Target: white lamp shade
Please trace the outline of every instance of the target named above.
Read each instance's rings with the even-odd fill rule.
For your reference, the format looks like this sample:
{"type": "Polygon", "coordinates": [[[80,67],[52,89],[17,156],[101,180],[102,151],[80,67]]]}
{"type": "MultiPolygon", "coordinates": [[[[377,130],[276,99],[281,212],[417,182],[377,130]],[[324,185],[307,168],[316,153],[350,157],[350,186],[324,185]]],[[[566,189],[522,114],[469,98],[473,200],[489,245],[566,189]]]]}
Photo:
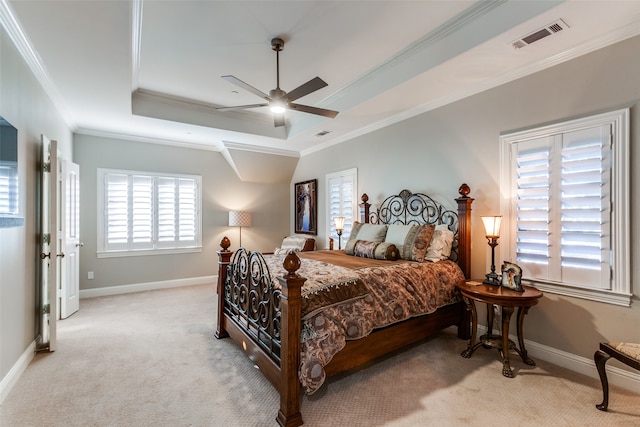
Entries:
{"type": "Polygon", "coordinates": [[[250,212],[242,211],[229,211],[229,226],[251,227],[252,223],[252,217],[250,212]]]}
{"type": "Polygon", "coordinates": [[[334,217],[334,221],[336,230],[343,230],[344,228],[345,217],[343,216],[337,216],[339,217],[334,217]]]}
{"type": "Polygon", "coordinates": [[[486,237],[491,237],[498,238],[500,235],[500,227],[502,216],[483,216],[481,218],[484,224],[485,229],[486,233],[486,237]]]}

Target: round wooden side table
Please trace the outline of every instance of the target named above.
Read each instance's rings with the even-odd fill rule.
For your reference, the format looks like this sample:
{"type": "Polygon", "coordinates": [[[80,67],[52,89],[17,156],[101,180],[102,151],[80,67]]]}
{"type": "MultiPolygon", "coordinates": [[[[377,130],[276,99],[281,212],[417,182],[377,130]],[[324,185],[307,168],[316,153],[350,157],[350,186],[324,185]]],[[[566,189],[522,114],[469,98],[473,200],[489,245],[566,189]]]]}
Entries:
{"type": "Polygon", "coordinates": [[[461,353],[462,357],[469,358],[478,347],[482,346],[486,348],[498,348],[502,355],[503,366],[502,375],[512,379],[514,375],[510,366],[509,355],[509,350],[514,349],[527,365],[535,366],[535,362],[527,354],[524,343],[523,332],[523,320],[530,307],[534,306],[543,295],[541,291],[533,287],[523,286],[525,292],[520,292],[501,286],[483,284],[479,281],[467,280],[458,282],[457,286],[461,292],[467,307],[471,312],[472,325],[471,336],[468,348],[461,353]],[[478,322],[475,302],[487,303],[487,333],[476,340],[478,322]],[[493,335],[493,322],[494,318],[493,305],[502,306],[502,335],[493,335]],[[517,331],[518,347],[509,337],[509,329],[510,319],[516,307],[518,308],[517,321],[517,331]]]}

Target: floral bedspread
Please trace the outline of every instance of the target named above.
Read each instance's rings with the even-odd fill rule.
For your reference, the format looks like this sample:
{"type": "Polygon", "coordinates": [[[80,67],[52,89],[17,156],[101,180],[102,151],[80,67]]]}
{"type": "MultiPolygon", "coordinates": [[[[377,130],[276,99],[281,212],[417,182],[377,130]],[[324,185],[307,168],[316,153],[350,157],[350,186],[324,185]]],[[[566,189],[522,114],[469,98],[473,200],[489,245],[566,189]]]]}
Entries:
{"type": "MultiPolygon", "coordinates": [[[[316,309],[303,319],[302,334],[301,362],[299,376],[303,389],[308,395],[318,390],[327,377],[324,368],[338,351],[345,347],[346,341],[365,337],[374,330],[412,317],[434,312],[440,307],[459,301],[460,297],[455,285],[457,281],[464,279],[463,273],[455,263],[450,261],[434,262],[393,262],[385,266],[362,267],[350,271],[357,274],[365,289],[361,297],[348,299],[341,303],[334,304],[321,310],[316,309]]],[[[311,261],[303,258],[302,265],[311,261]]]]}

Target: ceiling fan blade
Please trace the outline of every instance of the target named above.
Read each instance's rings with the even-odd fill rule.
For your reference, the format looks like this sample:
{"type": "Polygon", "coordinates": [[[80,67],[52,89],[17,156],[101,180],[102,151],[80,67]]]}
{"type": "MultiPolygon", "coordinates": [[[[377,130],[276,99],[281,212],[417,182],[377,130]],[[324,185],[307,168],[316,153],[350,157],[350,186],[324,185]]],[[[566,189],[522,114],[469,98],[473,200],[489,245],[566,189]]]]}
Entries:
{"type": "Polygon", "coordinates": [[[260,104],[240,105],[240,106],[220,107],[216,108],[216,110],[221,111],[228,111],[242,109],[254,108],[267,106],[270,104],[266,103],[262,103],[260,104]]]}
{"type": "Polygon", "coordinates": [[[314,78],[298,87],[287,93],[286,97],[288,101],[293,101],[309,94],[328,85],[328,84],[318,77],[314,78]]]}
{"type": "Polygon", "coordinates": [[[244,89],[268,101],[271,101],[271,99],[268,95],[261,91],[246,83],[232,75],[224,75],[226,76],[221,76],[223,79],[244,89]]]}
{"type": "Polygon", "coordinates": [[[274,113],[274,126],[277,127],[281,127],[285,125],[285,114],[283,113],[274,113]]]}
{"type": "Polygon", "coordinates": [[[337,117],[338,111],[331,110],[315,107],[304,105],[293,103],[289,103],[288,106],[290,109],[303,112],[327,117],[332,118],[337,117]]]}

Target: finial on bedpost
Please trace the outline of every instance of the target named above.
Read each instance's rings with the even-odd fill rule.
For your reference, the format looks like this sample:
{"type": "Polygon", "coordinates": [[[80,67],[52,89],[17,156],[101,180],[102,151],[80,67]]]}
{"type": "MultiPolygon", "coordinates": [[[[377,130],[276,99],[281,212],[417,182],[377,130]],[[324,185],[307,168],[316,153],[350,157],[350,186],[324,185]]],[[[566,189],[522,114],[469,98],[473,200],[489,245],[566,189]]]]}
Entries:
{"type": "Polygon", "coordinates": [[[221,241],[220,244],[221,247],[223,252],[227,252],[229,247],[230,247],[231,243],[227,236],[224,236],[221,241]]]}
{"type": "Polygon", "coordinates": [[[298,277],[296,271],[300,268],[301,262],[299,258],[294,251],[288,253],[283,262],[283,267],[288,273],[284,278],[291,278],[298,277]]]}
{"type": "Polygon", "coordinates": [[[471,191],[469,186],[465,183],[463,183],[459,188],[458,192],[462,197],[463,198],[467,198],[471,191]]]}
{"type": "Polygon", "coordinates": [[[361,196],[362,203],[360,203],[360,210],[361,222],[365,223],[369,223],[370,218],[369,217],[371,203],[368,203],[369,196],[365,193],[361,196]]]}

